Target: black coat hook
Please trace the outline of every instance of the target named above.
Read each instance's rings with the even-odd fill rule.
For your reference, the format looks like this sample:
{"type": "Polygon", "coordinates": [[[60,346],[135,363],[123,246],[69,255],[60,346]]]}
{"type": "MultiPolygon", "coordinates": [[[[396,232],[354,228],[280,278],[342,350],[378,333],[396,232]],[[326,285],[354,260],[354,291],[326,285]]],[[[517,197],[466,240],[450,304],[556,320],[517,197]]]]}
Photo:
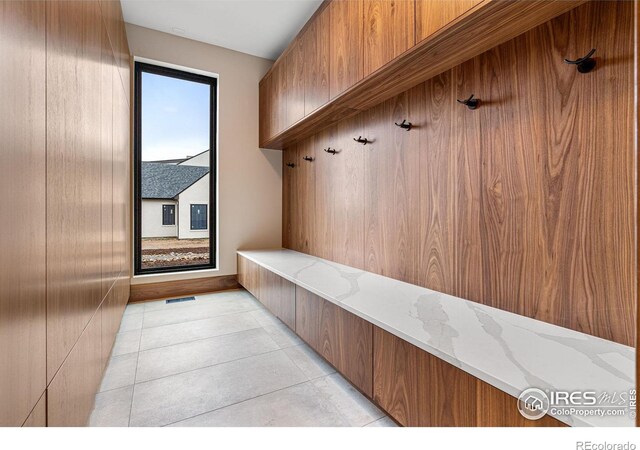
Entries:
{"type": "Polygon", "coordinates": [[[459,100],[458,98],[457,102],[463,104],[469,108],[467,109],[473,110],[477,109],[480,103],[480,99],[474,99],[474,95],[472,94],[468,99],[464,100],[459,100]]]}
{"type": "Polygon", "coordinates": [[[412,123],[406,121],[408,120],[404,119],[403,120],[400,124],[396,122],[395,125],[401,128],[407,130],[405,131],[410,131],[412,127],[412,123]]]}
{"type": "Polygon", "coordinates": [[[326,149],[324,149],[324,151],[333,155],[337,154],[339,152],[335,149],[331,149],[333,148],[329,147],[326,149]]]}
{"type": "Polygon", "coordinates": [[[310,162],[314,161],[314,158],[313,157],[305,156],[304,155],[303,160],[310,162]]]}
{"type": "Polygon", "coordinates": [[[576,60],[569,60],[565,58],[564,61],[567,65],[568,64],[576,65],[578,72],[583,73],[587,73],[591,71],[595,68],[596,64],[596,60],[590,57],[595,53],[596,49],[594,48],[585,56],[576,60]]]}
{"type": "Polygon", "coordinates": [[[295,168],[296,165],[293,163],[287,163],[286,166],[291,168],[295,168]]]}
{"type": "Polygon", "coordinates": [[[365,145],[370,142],[367,138],[362,138],[362,136],[357,137],[359,138],[354,138],[354,142],[355,141],[364,145],[365,145]]]}

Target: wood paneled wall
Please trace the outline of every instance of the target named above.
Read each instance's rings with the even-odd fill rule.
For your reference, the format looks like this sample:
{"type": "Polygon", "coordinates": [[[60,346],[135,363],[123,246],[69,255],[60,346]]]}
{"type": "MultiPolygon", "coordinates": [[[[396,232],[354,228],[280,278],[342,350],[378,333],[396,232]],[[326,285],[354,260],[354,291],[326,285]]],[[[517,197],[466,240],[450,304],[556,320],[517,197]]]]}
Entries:
{"type": "Polygon", "coordinates": [[[45,81],[46,68],[45,53],[45,2],[0,2],[0,56],[2,63],[0,74],[0,166],[0,191],[3,195],[3,210],[0,217],[0,426],[21,426],[43,394],[46,386],[46,290],[45,251],[46,215],[45,104],[46,100],[45,81]]]}
{"type": "Polygon", "coordinates": [[[284,163],[295,163],[295,168],[284,166],[284,246],[628,345],[635,344],[635,169],[633,107],[633,4],[629,2],[590,2],[487,52],[347,121],[286,149],[284,163]],[[578,58],[596,47],[597,70],[585,75],[563,62],[563,58],[578,58]],[[481,99],[480,108],[473,111],[455,102],[474,94],[481,99]],[[406,119],[414,124],[411,131],[404,131],[393,124],[406,119]],[[353,145],[361,131],[371,144],[353,145]],[[322,151],[329,145],[341,152],[334,156],[322,151]],[[301,160],[304,154],[317,158],[311,163],[301,160]]]}
{"type": "Polygon", "coordinates": [[[0,51],[5,69],[0,72],[0,131],[3,137],[0,170],[0,181],[10,214],[1,214],[2,242],[0,281],[0,425],[85,425],[129,294],[129,231],[130,161],[129,53],[119,1],[87,1],[28,1],[0,2],[0,51]]]}

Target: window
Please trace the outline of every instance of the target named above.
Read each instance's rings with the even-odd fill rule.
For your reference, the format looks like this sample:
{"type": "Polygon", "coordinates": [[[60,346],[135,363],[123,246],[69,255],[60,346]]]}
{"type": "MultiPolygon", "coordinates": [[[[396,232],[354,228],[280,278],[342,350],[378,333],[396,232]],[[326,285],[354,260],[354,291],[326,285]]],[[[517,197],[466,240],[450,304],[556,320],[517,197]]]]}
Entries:
{"type": "Polygon", "coordinates": [[[162,223],[164,225],[175,225],[175,205],[164,205],[162,206],[163,210],[162,223]]]}
{"type": "Polygon", "coordinates": [[[135,216],[134,220],[135,274],[170,272],[215,268],[216,228],[216,138],[217,78],[141,62],[135,62],[134,115],[134,162],[135,216]]]}
{"type": "Polygon", "coordinates": [[[191,230],[207,230],[207,205],[203,204],[191,204],[191,230]]]}

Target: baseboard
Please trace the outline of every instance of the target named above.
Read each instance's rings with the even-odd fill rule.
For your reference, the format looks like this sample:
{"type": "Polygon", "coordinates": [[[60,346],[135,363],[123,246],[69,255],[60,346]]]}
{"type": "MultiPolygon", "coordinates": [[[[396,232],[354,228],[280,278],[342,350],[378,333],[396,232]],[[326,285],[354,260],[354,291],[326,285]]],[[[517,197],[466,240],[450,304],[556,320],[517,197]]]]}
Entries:
{"type": "Polygon", "coordinates": [[[129,303],[133,303],[154,300],[159,300],[176,297],[208,293],[241,288],[237,280],[237,275],[225,275],[227,276],[208,277],[193,279],[131,285],[131,289],[129,303]]]}

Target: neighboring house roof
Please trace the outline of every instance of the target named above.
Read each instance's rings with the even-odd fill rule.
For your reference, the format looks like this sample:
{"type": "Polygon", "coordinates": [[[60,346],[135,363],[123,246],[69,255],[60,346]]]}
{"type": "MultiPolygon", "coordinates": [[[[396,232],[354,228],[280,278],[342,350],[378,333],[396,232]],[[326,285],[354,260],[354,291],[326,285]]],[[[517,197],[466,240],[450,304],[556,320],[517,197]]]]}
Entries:
{"type": "Polygon", "coordinates": [[[142,162],[142,193],[141,197],[144,199],[173,199],[197,181],[209,173],[209,167],[180,165],[149,162],[142,162]]]}

